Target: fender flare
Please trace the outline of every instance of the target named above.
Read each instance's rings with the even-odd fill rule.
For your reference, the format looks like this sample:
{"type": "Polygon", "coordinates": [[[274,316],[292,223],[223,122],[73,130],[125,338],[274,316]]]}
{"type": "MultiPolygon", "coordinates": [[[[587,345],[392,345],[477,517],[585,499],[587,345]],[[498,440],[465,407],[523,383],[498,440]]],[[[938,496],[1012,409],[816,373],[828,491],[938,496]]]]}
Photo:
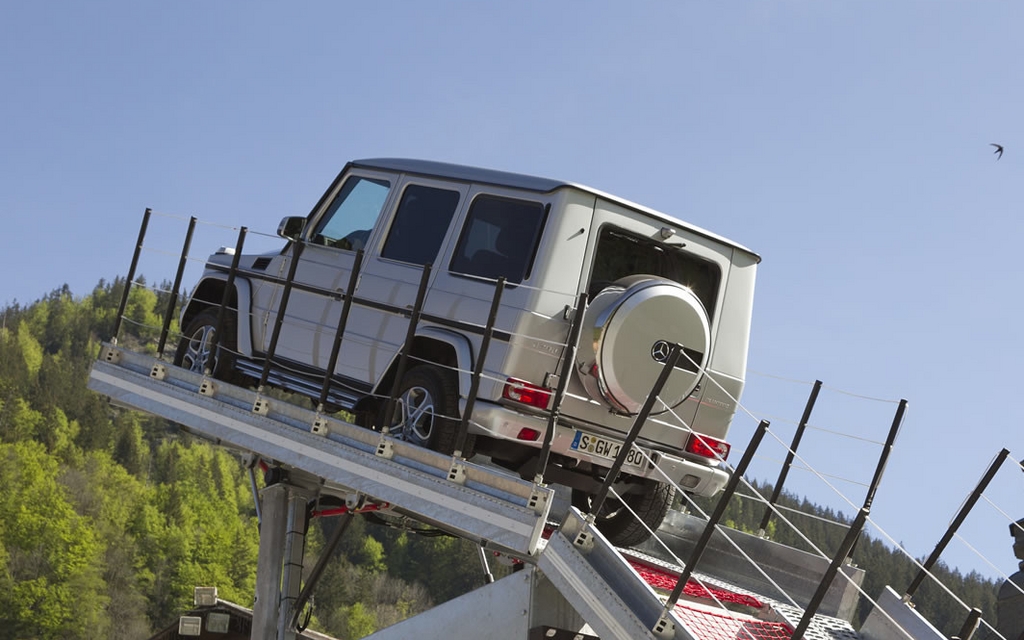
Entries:
{"type": "MultiPolygon", "coordinates": [[[[242,355],[251,356],[253,352],[252,343],[251,320],[251,284],[247,278],[240,278],[236,276],[233,285],[235,289],[238,315],[236,344],[239,351],[242,355]]],[[[220,297],[227,280],[226,275],[218,274],[210,274],[201,278],[194,287],[190,296],[188,303],[183,306],[179,319],[179,325],[183,332],[189,319],[198,313],[204,308],[220,306],[221,299],[211,300],[206,296],[196,298],[203,292],[214,287],[220,297]]]]}
{"type": "Polygon", "coordinates": [[[418,329],[416,335],[422,337],[433,339],[451,346],[455,352],[458,370],[457,374],[459,391],[460,396],[465,397],[468,393],[471,385],[473,361],[473,348],[469,340],[462,334],[437,326],[423,326],[418,329]]]}

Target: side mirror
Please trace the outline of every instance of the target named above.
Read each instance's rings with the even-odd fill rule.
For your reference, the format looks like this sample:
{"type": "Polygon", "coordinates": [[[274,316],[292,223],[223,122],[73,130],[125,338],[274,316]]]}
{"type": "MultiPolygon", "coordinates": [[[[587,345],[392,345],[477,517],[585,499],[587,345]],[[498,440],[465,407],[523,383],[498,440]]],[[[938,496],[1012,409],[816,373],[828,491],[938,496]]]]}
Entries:
{"type": "Polygon", "coordinates": [[[306,221],[306,217],[293,216],[289,216],[282,219],[277,230],[277,235],[285,239],[293,241],[297,241],[301,235],[306,221]]]}

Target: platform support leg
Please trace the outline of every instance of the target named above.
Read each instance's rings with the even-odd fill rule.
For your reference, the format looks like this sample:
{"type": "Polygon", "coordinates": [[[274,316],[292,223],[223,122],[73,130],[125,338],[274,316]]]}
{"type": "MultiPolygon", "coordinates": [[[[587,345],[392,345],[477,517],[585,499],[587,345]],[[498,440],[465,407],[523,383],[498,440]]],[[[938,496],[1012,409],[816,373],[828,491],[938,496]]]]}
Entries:
{"type": "Polygon", "coordinates": [[[283,484],[273,484],[263,489],[261,493],[263,518],[260,530],[259,554],[257,564],[256,587],[251,640],[276,640],[278,631],[279,595],[283,566],[282,560],[287,522],[288,486],[283,484]]]}
{"type": "Polygon", "coordinates": [[[307,497],[303,491],[282,482],[265,487],[261,492],[263,517],[260,532],[260,541],[256,580],[256,597],[253,612],[251,640],[291,640],[295,635],[289,623],[292,617],[292,609],[300,589],[305,534],[307,497]]]}
{"type": "Polygon", "coordinates": [[[306,524],[306,496],[296,491],[289,491],[287,522],[284,553],[284,561],[281,588],[281,596],[278,623],[278,640],[294,640],[296,633],[290,622],[294,617],[294,606],[300,594],[306,524]]]}

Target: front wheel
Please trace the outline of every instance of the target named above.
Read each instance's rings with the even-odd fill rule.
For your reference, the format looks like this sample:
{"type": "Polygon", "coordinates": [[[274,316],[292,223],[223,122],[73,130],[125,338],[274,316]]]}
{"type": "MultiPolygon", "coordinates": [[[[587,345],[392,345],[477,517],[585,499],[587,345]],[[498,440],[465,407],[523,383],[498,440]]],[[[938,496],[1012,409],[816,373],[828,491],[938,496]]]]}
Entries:
{"type": "MultiPolygon", "coordinates": [[[[454,453],[460,422],[458,407],[459,394],[457,384],[451,375],[435,366],[423,365],[409,370],[403,377],[397,398],[391,403],[392,411],[390,419],[385,420],[391,434],[400,439],[447,454],[454,453]]],[[[475,437],[467,435],[463,455],[467,459],[473,455],[475,437]]]]}
{"type": "Polygon", "coordinates": [[[195,316],[188,324],[179,342],[174,359],[174,365],[202,374],[209,368],[213,377],[231,383],[238,377],[234,370],[235,343],[234,318],[229,314],[224,317],[223,323],[224,335],[218,341],[217,353],[213,352],[213,342],[216,332],[218,313],[216,308],[207,308],[195,316]]]}
{"type": "MultiPolygon", "coordinates": [[[[609,494],[595,520],[598,528],[613,545],[621,547],[631,547],[648,540],[661,524],[675,496],[675,488],[667,483],[649,481],[643,488],[626,494],[619,500],[609,494]],[[636,513],[636,518],[630,510],[636,513]]],[[[572,504],[586,514],[590,512],[593,496],[581,490],[572,489],[572,504]]]]}

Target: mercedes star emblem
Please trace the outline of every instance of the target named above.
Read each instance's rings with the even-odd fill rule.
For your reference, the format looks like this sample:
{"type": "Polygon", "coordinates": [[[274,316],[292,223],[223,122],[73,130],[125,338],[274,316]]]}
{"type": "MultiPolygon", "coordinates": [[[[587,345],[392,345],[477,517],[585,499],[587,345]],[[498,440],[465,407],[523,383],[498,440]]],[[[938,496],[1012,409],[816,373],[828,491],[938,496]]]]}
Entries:
{"type": "Polygon", "coordinates": [[[653,345],[651,351],[651,355],[654,360],[660,363],[664,364],[667,360],[672,348],[669,342],[662,340],[658,340],[653,345]]]}

